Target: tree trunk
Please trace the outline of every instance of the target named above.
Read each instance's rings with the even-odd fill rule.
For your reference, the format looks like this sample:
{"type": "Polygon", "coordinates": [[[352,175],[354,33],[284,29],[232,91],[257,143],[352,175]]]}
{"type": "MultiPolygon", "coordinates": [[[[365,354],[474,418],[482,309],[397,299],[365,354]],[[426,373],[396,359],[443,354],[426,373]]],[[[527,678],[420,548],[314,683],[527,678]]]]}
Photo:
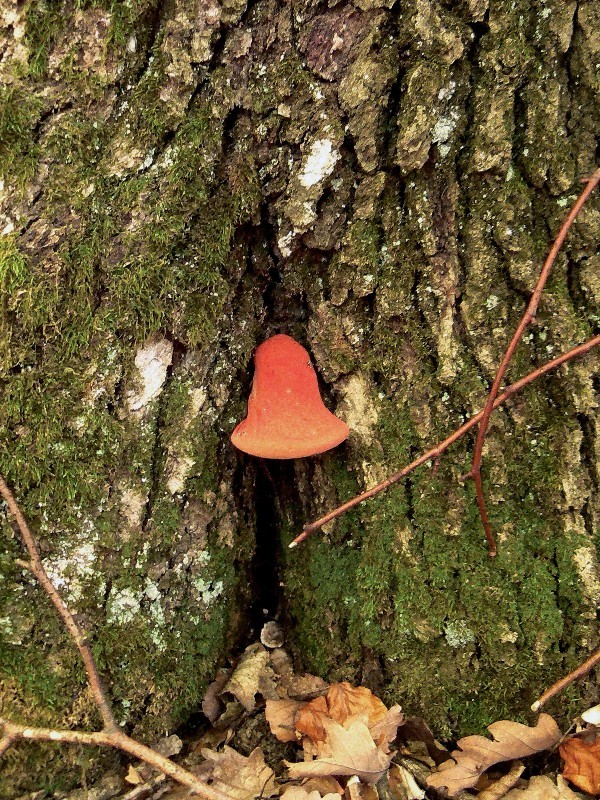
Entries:
{"type": "MultiPolygon", "coordinates": [[[[484,405],[491,380],[527,302],[553,235],[595,164],[600,12],[595,2],[506,0],[313,2],[309,0],[130,0],[2,1],[0,163],[2,169],[0,352],[3,390],[0,465],[38,536],[48,572],[88,632],[123,725],[148,742],[198,710],[203,688],[227,657],[257,636],[264,608],[281,618],[289,647],[303,667],[332,680],[361,681],[430,723],[438,736],[477,731],[502,716],[522,718],[540,690],[581,661],[598,644],[598,458],[600,443],[595,353],[535,382],[494,414],[484,454],[484,482],[500,555],[489,559],[471,485],[459,480],[469,470],[474,437],[458,442],[435,469],[424,468],[290,552],[285,546],[306,522],[396,470],[441,439],[484,405]],[[255,345],[278,331],[292,335],[310,349],[328,405],[351,426],[349,443],[319,458],[261,464],[232,450],[228,436],[245,411],[255,345]]],[[[22,547],[5,518],[0,593],[0,713],[39,725],[94,726],[98,722],[72,647],[41,590],[14,563],[22,547]]],[[[599,198],[593,196],[576,222],[552,274],[538,313],[511,365],[507,383],[593,335],[600,315],[599,198]]],[[[22,745],[3,764],[0,794],[67,785],[114,755],[22,745]]],[[[593,699],[594,678],[568,691],[551,709],[565,720],[593,699]]]]}

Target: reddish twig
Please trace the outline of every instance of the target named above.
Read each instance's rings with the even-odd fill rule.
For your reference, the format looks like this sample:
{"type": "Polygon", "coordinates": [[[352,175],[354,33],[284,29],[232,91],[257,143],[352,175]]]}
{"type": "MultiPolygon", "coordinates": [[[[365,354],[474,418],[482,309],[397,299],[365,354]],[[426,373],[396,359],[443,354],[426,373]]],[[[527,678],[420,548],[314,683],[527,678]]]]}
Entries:
{"type": "Polygon", "coordinates": [[[477,503],[489,548],[490,556],[494,556],[497,550],[486,510],[481,474],[481,462],[484,442],[495,400],[498,395],[505,372],[526,328],[533,321],[547,279],[561,247],[573,222],[589,196],[600,181],[600,169],[597,169],[587,181],[587,185],[573,206],[564,222],[546,259],[526,310],[505,353],[497,372],[483,412],[475,445],[471,470],[468,475],[475,481],[477,503]]]}
{"type": "Polygon", "coordinates": [[[140,760],[144,761],[183,785],[192,789],[199,795],[207,800],[232,800],[231,796],[198,780],[194,775],[154,750],[132,739],[120,730],[112,732],[107,731],[91,732],[52,729],[22,725],[0,719],[0,724],[4,727],[5,733],[4,740],[10,739],[12,743],[19,740],[60,742],[100,746],[108,746],[124,751],[140,760]]]}
{"type": "Polygon", "coordinates": [[[207,800],[232,800],[231,796],[200,781],[191,773],[152,749],[131,738],[121,730],[117,724],[86,638],[45,571],[37,544],[16,500],[4,479],[0,476],[0,493],[15,521],[30,560],[16,562],[31,572],[49,596],[80,652],[94,700],[103,720],[103,730],[94,732],[59,730],[26,726],[0,719],[3,734],[0,740],[0,757],[18,740],[37,740],[111,746],[144,761],[207,800]]]}
{"type": "MultiPolygon", "coordinates": [[[[424,463],[437,458],[449,447],[468,431],[480,422],[483,417],[483,409],[470,419],[439,444],[420,456],[408,465],[379,484],[346,502],[319,519],[306,526],[302,532],[290,543],[289,547],[294,547],[305,539],[313,532],[365,500],[369,499],[398,482],[424,463]]],[[[586,353],[594,347],[600,344],[600,335],[572,349],[541,366],[505,389],[500,395],[495,398],[493,405],[494,409],[501,405],[506,399],[534,380],[570,360],[586,353]]]]}
{"type": "MultiPolygon", "coordinates": [[[[6,732],[0,741],[0,758],[14,743],[18,737],[7,733],[6,732]]],[[[2,724],[1,720],[0,724],[2,724]]]]}
{"type": "Polygon", "coordinates": [[[531,707],[533,711],[538,711],[546,702],[564,689],[576,680],[583,677],[590,672],[593,667],[600,663],[600,648],[589,658],[582,664],[566,676],[559,680],[543,693],[537,701],[531,707]]]}

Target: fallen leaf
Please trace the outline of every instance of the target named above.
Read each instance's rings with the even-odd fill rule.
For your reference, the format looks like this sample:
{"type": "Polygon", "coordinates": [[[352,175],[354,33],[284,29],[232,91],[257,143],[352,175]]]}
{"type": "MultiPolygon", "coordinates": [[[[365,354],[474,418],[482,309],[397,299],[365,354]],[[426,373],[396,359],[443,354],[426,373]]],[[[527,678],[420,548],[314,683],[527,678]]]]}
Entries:
{"type": "Polygon", "coordinates": [[[221,705],[218,698],[226,684],[231,670],[221,669],[215,680],[209,684],[202,701],[202,711],[212,724],[220,717],[221,710],[221,705]]]}
{"type": "Polygon", "coordinates": [[[129,765],[127,774],[125,777],[125,781],[133,785],[137,785],[143,783],[144,781],[143,777],[139,773],[132,765],[129,765]]]}
{"type": "Polygon", "coordinates": [[[266,700],[265,716],[271,731],[275,735],[278,740],[284,742],[297,741],[298,737],[296,731],[295,724],[295,720],[299,710],[303,704],[294,700],[266,700]]]}
{"type": "Polygon", "coordinates": [[[347,682],[330,685],[326,697],[330,717],[342,725],[348,717],[363,715],[368,716],[368,725],[370,729],[374,724],[385,717],[387,710],[386,705],[366,687],[355,687],[347,682]]]}
{"type": "Polygon", "coordinates": [[[581,738],[570,738],[563,742],[559,748],[561,756],[565,762],[562,775],[573,784],[584,791],[594,795],[600,795],[600,737],[590,743],[581,738]]]}
{"type": "Polygon", "coordinates": [[[478,800],[500,800],[516,785],[525,769],[524,764],[518,760],[513,762],[508,773],[502,776],[493,782],[486,788],[478,794],[478,800]]]}
{"type": "Polygon", "coordinates": [[[297,715],[295,725],[297,731],[309,737],[313,743],[324,742],[326,735],[324,724],[324,720],[331,718],[329,712],[326,697],[320,696],[302,706],[297,715]]]}
{"type": "Polygon", "coordinates": [[[600,705],[596,705],[581,714],[582,718],[586,723],[596,725],[600,725],[600,705]]]}
{"type": "Polygon", "coordinates": [[[348,718],[359,716],[364,717],[376,743],[387,751],[387,744],[395,738],[398,726],[402,724],[403,718],[400,706],[395,706],[388,711],[384,703],[365,687],[355,687],[346,682],[330,685],[325,696],[317,697],[299,710],[296,720],[296,730],[307,736],[316,744],[324,740],[325,734],[323,723],[323,718],[330,718],[343,725],[348,718]]]}
{"type": "Polygon", "coordinates": [[[340,795],[337,793],[330,793],[323,795],[318,790],[307,791],[303,786],[288,786],[281,796],[282,800],[340,800],[340,795]]]}
{"type": "Polygon", "coordinates": [[[523,788],[513,788],[508,793],[503,796],[502,800],[580,800],[581,796],[573,792],[564,784],[558,786],[547,776],[535,776],[530,778],[527,786],[523,788]]]}
{"type": "Polygon", "coordinates": [[[344,795],[344,790],[338,781],[332,776],[319,776],[317,777],[309,778],[303,782],[302,787],[307,791],[318,791],[321,795],[332,794],[344,795]]]}
{"type": "Polygon", "coordinates": [[[376,746],[368,727],[366,717],[350,717],[343,726],[334,720],[324,716],[322,722],[326,739],[318,745],[322,756],[315,760],[309,762],[293,764],[286,762],[289,770],[290,777],[295,778],[322,776],[349,776],[356,775],[367,783],[376,783],[388,768],[391,761],[391,755],[386,754],[376,746]]]}
{"type": "MultiPolygon", "coordinates": [[[[413,744],[411,751],[415,755],[413,751],[416,743],[422,743],[426,749],[427,755],[432,761],[435,766],[438,766],[450,757],[446,749],[441,747],[436,741],[430,729],[423,719],[416,717],[411,717],[404,720],[402,734],[402,739],[413,744]]],[[[419,757],[423,760],[424,754],[419,752],[419,757]]]]}
{"type": "Polygon", "coordinates": [[[388,778],[390,788],[393,796],[403,800],[423,800],[426,796],[425,791],[420,788],[411,772],[404,766],[393,764],[390,768],[388,778]]]}
{"type": "Polygon", "coordinates": [[[384,752],[389,752],[389,744],[396,738],[398,727],[403,724],[404,718],[400,705],[396,705],[386,711],[385,715],[373,724],[369,723],[369,728],[372,736],[376,744],[384,750],[384,752]]]}
{"type": "Polygon", "coordinates": [[[379,793],[371,786],[369,786],[359,780],[358,776],[354,775],[348,779],[346,786],[346,796],[351,800],[379,800],[379,793]]]}
{"type": "MultiPolygon", "coordinates": [[[[210,771],[207,776],[211,781],[212,788],[218,789],[238,800],[253,800],[257,797],[271,797],[278,794],[278,786],[275,780],[273,771],[265,764],[263,752],[260,747],[253,750],[249,757],[245,757],[226,745],[223,751],[218,753],[207,749],[201,751],[203,756],[210,762],[210,771]]],[[[203,774],[203,780],[207,779],[203,774]]]]}
{"type": "Polygon", "coordinates": [[[533,728],[512,721],[504,720],[491,724],[488,729],[494,738],[491,740],[482,736],[470,736],[459,740],[457,744],[458,750],[453,751],[452,756],[455,762],[447,761],[438,768],[438,772],[432,774],[427,780],[429,786],[439,789],[446,786],[449,796],[453,796],[463,789],[473,787],[481,774],[491,766],[499,762],[521,758],[551,747],[559,741],[561,734],[556,723],[552,717],[546,714],[540,714],[537,725],[533,728]]]}
{"type": "Polygon", "coordinates": [[[328,688],[329,684],[321,678],[310,674],[296,675],[294,672],[292,662],[285,650],[279,648],[272,651],[270,655],[270,664],[278,676],[277,693],[280,699],[286,699],[307,700],[316,695],[322,693],[328,688]]]}
{"type": "Polygon", "coordinates": [[[232,694],[237,698],[247,711],[252,711],[256,707],[255,696],[260,693],[264,696],[276,698],[275,686],[273,680],[275,676],[269,664],[269,653],[261,644],[256,643],[246,648],[237,667],[223,688],[221,693],[228,692],[232,694]]]}

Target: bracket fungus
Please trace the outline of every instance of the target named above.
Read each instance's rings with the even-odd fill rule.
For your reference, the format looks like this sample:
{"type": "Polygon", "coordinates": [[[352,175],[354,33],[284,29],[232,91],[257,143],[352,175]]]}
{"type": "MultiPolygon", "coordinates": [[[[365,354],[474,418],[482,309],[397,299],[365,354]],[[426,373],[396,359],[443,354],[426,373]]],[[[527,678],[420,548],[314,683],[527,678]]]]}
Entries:
{"type": "Polygon", "coordinates": [[[320,395],[317,378],[308,353],[298,342],[285,334],[278,334],[263,342],[255,352],[255,371],[246,418],[234,429],[231,440],[235,447],[251,455],[273,459],[287,459],[305,457],[321,453],[335,447],[349,436],[348,426],[325,407],[320,395]]]}

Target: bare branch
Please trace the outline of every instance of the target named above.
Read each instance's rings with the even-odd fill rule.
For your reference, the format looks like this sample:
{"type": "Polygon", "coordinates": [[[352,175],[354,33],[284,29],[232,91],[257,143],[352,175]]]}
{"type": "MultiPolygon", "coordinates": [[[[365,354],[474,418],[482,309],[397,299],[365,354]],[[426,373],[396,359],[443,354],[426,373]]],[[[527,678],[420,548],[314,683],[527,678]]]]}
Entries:
{"type": "Polygon", "coordinates": [[[526,310],[505,353],[497,372],[483,412],[475,445],[471,470],[469,475],[475,483],[478,507],[488,543],[490,556],[494,556],[497,550],[486,510],[481,475],[481,463],[483,446],[495,400],[498,395],[505,372],[526,328],[534,318],[546,281],[560,249],[574,220],[589,196],[600,181],[600,168],[589,177],[585,188],[578,198],[564,222],[546,259],[526,310]]]}
{"type": "Polygon", "coordinates": [[[232,800],[231,796],[200,781],[191,773],[152,749],[132,739],[120,730],[112,731],[87,732],[68,730],[61,730],[21,725],[4,720],[0,720],[6,732],[3,741],[10,739],[9,745],[19,740],[60,742],[113,747],[128,753],[156,768],[156,769],[190,788],[206,800],[232,800]]]}
{"type": "MultiPolygon", "coordinates": [[[[433,459],[437,459],[451,445],[477,424],[483,417],[483,409],[470,419],[439,444],[420,456],[408,465],[379,484],[363,493],[354,497],[322,517],[306,526],[302,532],[290,543],[289,547],[294,547],[305,539],[313,532],[362,502],[373,497],[401,480],[418,467],[433,459]]],[[[493,409],[497,408],[509,397],[537,378],[556,368],[562,364],[576,357],[581,356],[600,344],[600,335],[599,335],[557,357],[538,368],[508,387],[494,400],[493,409]]]]}
{"type": "Polygon", "coordinates": [[[564,689],[576,680],[583,677],[590,672],[593,667],[600,663],[600,648],[589,658],[582,664],[566,676],[559,680],[543,693],[537,701],[531,707],[533,711],[538,711],[546,702],[564,689]]]}
{"type": "Polygon", "coordinates": [[[86,638],[49,578],[44,568],[37,543],[25,519],[15,498],[4,479],[0,476],[0,493],[15,520],[24,545],[29,553],[30,561],[17,560],[18,564],[32,573],[49,596],[81,654],[94,700],[101,714],[104,726],[102,731],[92,732],[61,730],[27,726],[0,719],[0,723],[4,728],[4,734],[0,742],[0,757],[17,740],[37,740],[109,746],[119,749],[149,764],[207,800],[233,800],[230,796],[200,781],[191,773],[169,759],[126,735],[117,724],[86,638]]]}
{"type": "Polygon", "coordinates": [[[0,740],[0,757],[12,746],[18,737],[12,736],[6,733],[0,740]]]}
{"type": "Polygon", "coordinates": [[[30,563],[20,562],[22,566],[30,570],[49,596],[81,654],[94,700],[100,713],[106,730],[119,730],[109,705],[104,688],[90,649],[86,642],[86,638],[49,578],[44,568],[36,541],[24,517],[16,500],[4,479],[0,475],[0,494],[5,501],[18,527],[22,540],[30,556],[30,563]]]}

